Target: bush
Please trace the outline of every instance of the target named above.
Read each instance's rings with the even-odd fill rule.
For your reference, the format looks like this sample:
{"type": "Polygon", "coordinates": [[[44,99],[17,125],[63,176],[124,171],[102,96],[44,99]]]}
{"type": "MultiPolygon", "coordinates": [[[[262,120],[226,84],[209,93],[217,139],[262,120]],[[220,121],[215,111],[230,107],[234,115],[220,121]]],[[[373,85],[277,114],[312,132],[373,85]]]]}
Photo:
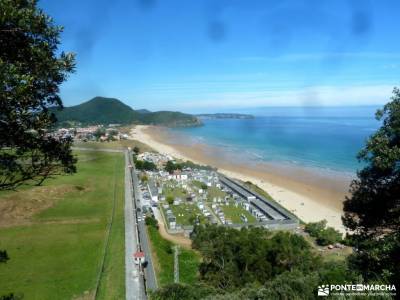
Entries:
{"type": "Polygon", "coordinates": [[[208,186],[206,184],[202,183],[201,185],[201,189],[206,190],[208,189],[208,186]]]}
{"type": "Polygon", "coordinates": [[[322,221],[311,223],[306,224],[305,227],[305,231],[311,235],[311,236],[316,237],[320,232],[326,228],[327,222],[326,220],[322,220],[322,221]]]}
{"type": "Polygon", "coordinates": [[[159,289],[151,295],[151,299],[158,300],[178,300],[189,299],[198,300],[203,299],[207,296],[216,292],[213,289],[207,286],[199,284],[189,285],[183,284],[179,284],[173,283],[175,284],[170,284],[163,287],[159,289]]]}
{"type": "Polygon", "coordinates": [[[140,178],[140,179],[143,183],[147,183],[148,181],[149,180],[147,175],[142,175],[140,178]]]}
{"type": "Polygon", "coordinates": [[[331,244],[337,243],[342,241],[342,236],[340,232],[331,227],[329,227],[320,232],[316,239],[317,244],[323,246],[325,246],[331,244]]]}
{"type": "Polygon", "coordinates": [[[166,197],[166,202],[170,205],[172,205],[174,201],[174,197],[169,195],[169,196],[166,197]]]}
{"type": "Polygon", "coordinates": [[[342,242],[342,234],[338,231],[331,227],[326,227],[328,221],[324,220],[323,221],[311,223],[306,224],[305,229],[306,232],[316,239],[316,243],[321,246],[325,246],[331,244],[337,243],[338,242],[342,242]]]}
{"type": "Polygon", "coordinates": [[[158,228],[158,223],[156,219],[152,216],[153,217],[148,216],[147,215],[145,219],[145,223],[147,226],[151,226],[157,228],[158,228]]]}
{"type": "Polygon", "coordinates": [[[22,298],[24,297],[15,295],[12,293],[9,294],[0,296],[0,300],[19,300],[24,299],[22,298]]]}
{"type": "Polygon", "coordinates": [[[6,250],[0,250],[0,263],[4,263],[8,261],[9,259],[9,258],[8,254],[6,250]]]}

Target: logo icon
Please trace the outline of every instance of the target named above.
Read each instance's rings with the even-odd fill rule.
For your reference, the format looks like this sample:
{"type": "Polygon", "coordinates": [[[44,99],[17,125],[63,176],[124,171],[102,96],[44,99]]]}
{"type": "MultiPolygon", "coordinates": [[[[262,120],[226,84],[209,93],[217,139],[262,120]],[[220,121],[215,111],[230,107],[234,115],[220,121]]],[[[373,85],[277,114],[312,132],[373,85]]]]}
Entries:
{"type": "Polygon", "coordinates": [[[329,285],[320,285],[322,286],[318,286],[318,296],[328,296],[330,291],[329,285]]]}

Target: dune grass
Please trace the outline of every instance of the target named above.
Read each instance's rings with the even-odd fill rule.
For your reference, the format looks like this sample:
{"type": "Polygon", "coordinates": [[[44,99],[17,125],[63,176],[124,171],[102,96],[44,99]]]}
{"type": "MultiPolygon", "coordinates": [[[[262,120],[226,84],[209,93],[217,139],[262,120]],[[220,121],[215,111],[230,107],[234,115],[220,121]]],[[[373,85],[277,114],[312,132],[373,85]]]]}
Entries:
{"type": "MultiPolygon", "coordinates": [[[[124,251],[123,188],[124,164],[123,155],[118,153],[78,152],[78,172],[71,176],[61,176],[47,181],[43,187],[26,187],[16,192],[8,192],[0,193],[0,201],[14,201],[13,205],[17,207],[26,203],[32,189],[44,194],[58,186],[68,187],[42,210],[19,220],[17,215],[15,223],[10,227],[0,227],[0,249],[6,249],[10,257],[8,262],[0,265],[0,294],[13,293],[23,295],[25,299],[86,299],[94,295],[98,279],[100,279],[98,299],[122,299],[124,295],[124,251]],[[115,196],[115,215],[105,259],[104,272],[100,273],[108,226],[111,216],[115,196]]],[[[38,204],[46,198],[36,193],[38,204]]]]}

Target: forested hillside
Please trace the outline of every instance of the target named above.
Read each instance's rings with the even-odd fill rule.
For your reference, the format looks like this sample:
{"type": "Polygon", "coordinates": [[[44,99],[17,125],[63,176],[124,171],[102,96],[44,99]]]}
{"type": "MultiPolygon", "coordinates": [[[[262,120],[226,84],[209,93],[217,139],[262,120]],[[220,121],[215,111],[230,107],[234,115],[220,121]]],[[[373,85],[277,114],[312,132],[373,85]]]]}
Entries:
{"type": "Polygon", "coordinates": [[[88,101],[78,105],[70,107],[66,107],[61,110],[53,110],[58,121],[58,124],[65,125],[69,123],[80,123],[84,125],[99,124],[109,124],[113,123],[122,124],[144,124],[161,125],[174,127],[181,126],[196,126],[202,123],[194,116],[178,112],[164,111],[143,113],[142,111],[137,111],[133,109],[119,100],[114,98],[96,97],[88,101]]]}

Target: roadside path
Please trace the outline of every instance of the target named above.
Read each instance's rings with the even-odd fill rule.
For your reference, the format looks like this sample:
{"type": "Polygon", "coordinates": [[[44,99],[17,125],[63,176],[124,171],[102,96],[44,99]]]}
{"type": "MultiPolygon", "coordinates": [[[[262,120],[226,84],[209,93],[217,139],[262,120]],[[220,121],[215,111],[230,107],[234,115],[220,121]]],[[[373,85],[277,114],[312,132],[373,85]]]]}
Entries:
{"type": "Polygon", "coordinates": [[[215,214],[213,209],[205,202],[204,203],[205,207],[207,208],[214,217],[216,220],[218,224],[222,224],[222,222],[219,217],[215,214]]]}
{"type": "Polygon", "coordinates": [[[139,244],[136,225],[133,208],[133,198],[132,193],[133,193],[131,176],[130,172],[128,150],[125,153],[125,207],[124,211],[125,215],[125,278],[126,300],[142,300],[146,299],[145,289],[144,288],[142,275],[140,271],[139,266],[134,263],[133,254],[139,250],[139,244]]]}
{"type": "Polygon", "coordinates": [[[164,223],[163,218],[159,209],[160,208],[153,208],[154,214],[156,219],[157,219],[159,227],[159,232],[162,237],[167,240],[174,243],[179,245],[187,249],[191,249],[191,240],[181,235],[173,235],[168,233],[165,227],[166,226],[164,223]]]}
{"type": "Polygon", "coordinates": [[[137,208],[142,208],[141,202],[143,204],[142,193],[139,188],[139,181],[137,176],[135,170],[133,163],[131,160],[132,155],[128,152],[130,162],[133,167],[131,172],[134,192],[134,197],[135,201],[134,204],[134,208],[136,211],[137,224],[138,228],[140,245],[140,249],[145,253],[145,257],[147,262],[147,266],[144,270],[145,274],[145,282],[147,289],[152,290],[156,290],[158,286],[153,264],[149,240],[147,232],[144,218],[142,214],[142,209],[138,210],[137,208]]]}

